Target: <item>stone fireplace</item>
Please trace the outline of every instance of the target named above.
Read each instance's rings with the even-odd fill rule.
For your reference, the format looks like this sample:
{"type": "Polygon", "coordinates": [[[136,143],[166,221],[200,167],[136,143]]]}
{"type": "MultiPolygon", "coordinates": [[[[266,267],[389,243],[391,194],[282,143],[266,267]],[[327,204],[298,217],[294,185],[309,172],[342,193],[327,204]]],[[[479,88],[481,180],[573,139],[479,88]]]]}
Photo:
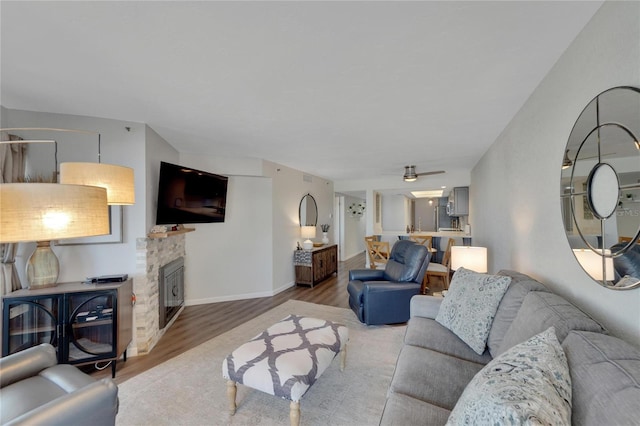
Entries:
{"type": "Polygon", "coordinates": [[[170,321],[164,326],[160,324],[159,312],[160,308],[160,285],[159,280],[161,268],[185,256],[185,234],[180,234],[161,238],[137,238],[136,261],[137,272],[134,281],[134,292],[136,296],[136,305],[134,309],[136,329],[134,341],[136,352],[132,351],[132,355],[149,353],[168,328],[177,317],[176,311],[170,321]]]}
{"type": "Polygon", "coordinates": [[[184,258],[180,257],[165,265],[161,266],[159,276],[159,326],[163,330],[177,314],[184,304],[184,258]]]}

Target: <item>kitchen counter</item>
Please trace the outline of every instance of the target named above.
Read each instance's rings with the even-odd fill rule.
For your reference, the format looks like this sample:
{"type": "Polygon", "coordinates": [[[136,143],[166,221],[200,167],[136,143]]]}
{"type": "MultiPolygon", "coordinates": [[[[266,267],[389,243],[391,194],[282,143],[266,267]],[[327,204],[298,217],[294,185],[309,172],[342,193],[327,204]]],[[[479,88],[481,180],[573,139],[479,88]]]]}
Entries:
{"type": "Polygon", "coordinates": [[[384,236],[395,236],[397,239],[397,236],[408,236],[412,235],[419,236],[434,236],[438,237],[463,238],[472,238],[472,234],[467,234],[463,231],[439,231],[437,232],[433,231],[427,232],[429,231],[416,232],[409,234],[405,232],[398,232],[386,231],[381,234],[384,236]]]}
{"type": "Polygon", "coordinates": [[[405,237],[410,235],[421,236],[444,237],[445,239],[441,240],[440,246],[440,250],[444,250],[445,247],[448,240],[446,238],[455,238],[455,245],[470,245],[472,244],[471,240],[472,236],[471,234],[467,235],[464,231],[441,231],[437,232],[433,231],[429,232],[428,231],[416,232],[409,234],[402,232],[384,231],[381,235],[381,241],[388,241],[392,247],[399,239],[399,235],[405,237]]]}

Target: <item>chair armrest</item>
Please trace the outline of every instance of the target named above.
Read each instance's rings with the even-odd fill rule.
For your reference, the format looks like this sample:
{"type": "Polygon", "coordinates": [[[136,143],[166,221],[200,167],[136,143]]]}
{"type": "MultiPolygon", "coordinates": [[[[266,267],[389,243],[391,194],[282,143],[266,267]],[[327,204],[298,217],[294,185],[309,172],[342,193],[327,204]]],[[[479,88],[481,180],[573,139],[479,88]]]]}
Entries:
{"type": "Polygon", "coordinates": [[[410,316],[413,317],[417,316],[426,318],[435,319],[438,313],[441,304],[444,299],[442,297],[438,297],[422,295],[417,295],[412,298],[410,304],[410,316]]]}
{"type": "Polygon", "coordinates": [[[367,325],[402,323],[409,320],[409,313],[410,299],[415,295],[420,293],[421,284],[410,282],[405,282],[401,283],[385,281],[375,282],[363,282],[362,298],[363,314],[367,325]]]}
{"type": "Polygon", "coordinates": [[[16,382],[36,375],[41,371],[52,366],[57,365],[57,357],[56,352],[53,346],[49,344],[41,344],[7,356],[0,358],[0,387],[4,387],[16,382]]]}
{"type": "Polygon", "coordinates": [[[378,281],[384,279],[384,270],[370,269],[357,269],[349,271],[349,281],[357,280],[362,281],[378,281]]]}
{"type": "Polygon", "coordinates": [[[111,379],[102,379],[54,400],[16,418],[5,424],[13,426],[18,425],[30,425],[39,424],[67,426],[72,425],[84,425],[101,426],[114,425],[116,415],[118,410],[117,387],[111,379]]]}
{"type": "Polygon", "coordinates": [[[401,283],[397,282],[383,281],[379,282],[375,281],[369,282],[364,282],[364,288],[363,292],[365,295],[369,294],[369,295],[377,293],[396,292],[406,290],[414,290],[421,287],[421,285],[413,282],[403,282],[401,283]]]}

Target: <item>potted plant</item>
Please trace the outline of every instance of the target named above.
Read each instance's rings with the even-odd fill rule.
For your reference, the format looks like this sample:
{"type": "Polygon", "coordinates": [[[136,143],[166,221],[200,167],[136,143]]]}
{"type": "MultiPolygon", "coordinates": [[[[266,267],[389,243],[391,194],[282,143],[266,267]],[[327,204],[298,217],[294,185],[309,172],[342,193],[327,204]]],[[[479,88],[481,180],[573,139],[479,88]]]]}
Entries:
{"type": "Polygon", "coordinates": [[[328,233],[330,226],[329,224],[321,224],[320,226],[323,234],[322,241],[324,244],[328,244],[329,242],[328,233]]]}

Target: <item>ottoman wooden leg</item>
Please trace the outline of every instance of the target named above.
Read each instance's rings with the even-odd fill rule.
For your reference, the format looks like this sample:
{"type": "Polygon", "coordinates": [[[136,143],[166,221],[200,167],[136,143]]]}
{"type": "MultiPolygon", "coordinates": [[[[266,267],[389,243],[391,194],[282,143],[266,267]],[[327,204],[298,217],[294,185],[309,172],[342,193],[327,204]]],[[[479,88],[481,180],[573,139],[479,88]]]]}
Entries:
{"type": "Polygon", "coordinates": [[[292,401],[290,404],[290,422],[291,426],[299,426],[300,422],[300,404],[301,403],[292,401]]]}
{"type": "Polygon", "coordinates": [[[227,392],[229,408],[231,415],[235,414],[236,408],[236,395],[237,389],[236,384],[233,380],[228,380],[227,383],[227,392]]]}
{"type": "Polygon", "coordinates": [[[345,344],[340,352],[340,371],[344,371],[346,365],[347,345],[345,344]]]}

